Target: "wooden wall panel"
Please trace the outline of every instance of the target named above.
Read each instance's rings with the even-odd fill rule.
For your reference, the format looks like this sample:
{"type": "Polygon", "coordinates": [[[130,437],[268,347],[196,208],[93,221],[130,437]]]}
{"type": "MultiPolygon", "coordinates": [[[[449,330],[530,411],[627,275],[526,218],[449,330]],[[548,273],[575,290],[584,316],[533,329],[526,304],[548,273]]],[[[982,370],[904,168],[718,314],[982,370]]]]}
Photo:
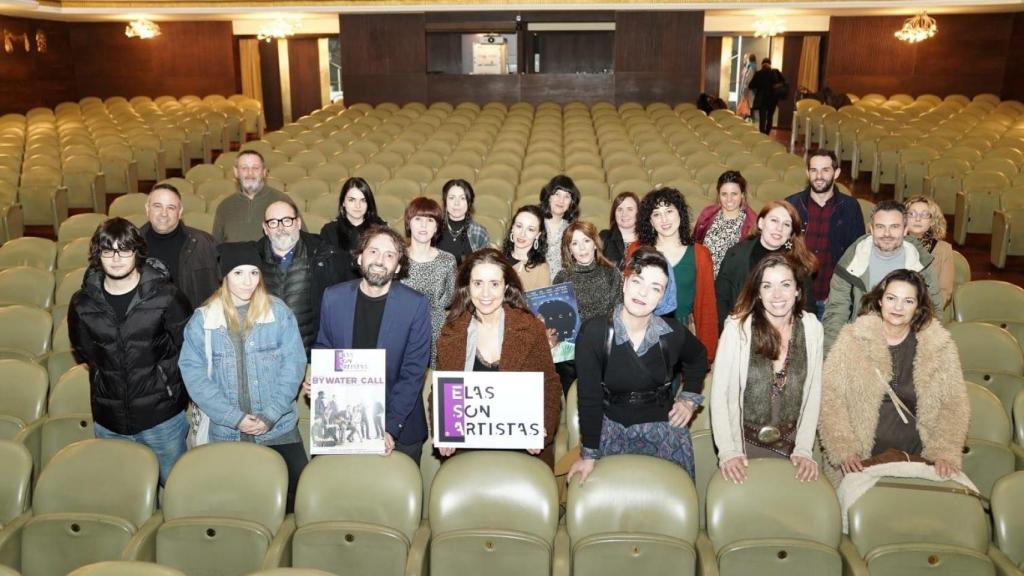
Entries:
{"type": "Polygon", "coordinates": [[[373,104],[388,101],[400,103],[427,100],[425,18],[423,13],[410,14],[348,14],[340,16],[340,36],[342,60],[342,80],[346,103],[367,102],[373,104]]]}
{"type": "Polygon", "coordinates": [[[281,127],[283,123],[281,80],[278,51],[278,42],[258,42],[259,46],[261,77],[261,84],[264,102],[263,106],[265,118],[268,130],[275,130],[281,127]]]}
{"type": "Polygon", "coordinates": [[[829,44],[825,77],[827,85],[837,92],[849,92],[860,95],[870,92],[877,92],[887,95],[899,92],[915,95],[933,93],[942,96],[954,93],[973,95],[985,92],[1000,93],[1004,84],[1015,19],[1005,14],[970,14],[936,16],[939,31],[935,37],[917,44],[906,44],[893,36],[906,17],[873,16],[867,17],[831,17],[829,44]]]}
{"type": "Polygon", "coordinates": [[[783,129],[791,129],[795,105],[796,94],[799,87],[798,81],[803,41],[803,35],[793,35],[783,37],[783,59],[782,66],[783,74],[791,88],[787,99],[779,103],[779,109],[776,121],[776,127],[783,129]]]}
{"type": "Polygon", "coordinates": [[[705,38],[704,45],[704,68],[702,92],[718,96],[721,88],[721,55],[723,42],[721,36],[713,36],[705,38]]]}
{"type": "Polygon", "coordinates": [[[320,83],[319,56],[318,39],[314,37],[304,37],[290,39],[288,44],[292,118],[296,120],[322,107],[320,83]]]}
{"type": "Polygon", "coordinates": [[[605,73],[605,71],[611,72],[614,68],[615,32],[543,32],[536,35],[534,42],[540,41],[540,70],[546,74],[605,73]]]}
{"type": "Polygon", "coordinates": [[[432,102],[443,101],[455,104],[465,101],[471,101],[482,105],[492,101],[502,102],[510,104],[520,100],[520,84],[522,76],[518,75],[455,75],[442,74],[427,76],[427,101],[432,102]]]}
{"type": "Polygon", "coordinates": [[[124,36],[124,23],[69,23],[77,89],[79,97],[94,96],[103,98],[116,95],[130,98],[138,95],[157,96],[166,94],[180,97],[187,94],[205,95],[212,94],[230,95],[235,91],[237,72],[233,50],[232,26],[230,22],[161,22],[162,35],[150,40],[131,39],[124,36]]]}
{"type": "Polygon", "coordinates": [[[427,71],[432,74],[462,74],[462,34],[457,32],[449,33],[426,33],[427,71]]]}
{"type": "Polygon", "coordinates": [[[668,12],[651,11],[647,12],[617,12],[615,40],[615,98],[617,102],[633,100],[641,102],[665,101],[674,103],[695,101],[700,91],[703,68],[703,25],[704,11],[668,12]]]}
{"type": "Polygon", "coordinates": [[[591,104],[601,101],[615,102],[615,77],[610,74],[526,74],[522,79],[520,99],[534,103],[548,101],[564,104],[575,101],[591,104]]]}
{"type": "Polygon", "coordinates": [[[0,16],[0,30],[7,30],[16,35],[27,34],[30,42],[29,51],[25,51],[24,46],[16,41],[13,53],[0,52],[0,115],[7,113],[23,113],[34,107],[41,106],[52,107],[61,102],[78,99],[74,81],[74,69],[67,23],[0,16]],[[39,53],[36,38],[36,31],[42,31],[46,38],[46,53],[39,53]]]}
{"type": "Polygon", "coordinates": [[[1013,29],[1006,64],[1002,98],[1024,100],[1024,12],[1019,12],[1014,15],[1013,29]]]}

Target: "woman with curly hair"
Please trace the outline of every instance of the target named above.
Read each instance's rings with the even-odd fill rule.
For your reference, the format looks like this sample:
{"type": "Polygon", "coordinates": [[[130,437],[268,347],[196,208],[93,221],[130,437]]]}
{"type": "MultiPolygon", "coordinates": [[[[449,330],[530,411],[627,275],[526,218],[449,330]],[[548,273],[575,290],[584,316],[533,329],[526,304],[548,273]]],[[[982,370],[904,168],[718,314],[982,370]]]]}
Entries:
{"type": "Polygon", "coordinates": [[[527,205],[519,208],[514,215],[503,245],[503,254],[511,260],[525,291],[550,286],[552,277],[546,258],[548,251],[548,236],[544,223],[544,217],[541,208],[535,205],[527,205]]]}
{"type": "Polygon", "coordinates": [[[549,244],[546,254],[546,258],[551,281],[562,268],[560,241],[565,230],[578,217],[580,202],[580,193],[574,182],[570,177],[563,175],[556,175],[542,189],[540,195],[540,207],[543,213],[545,230],[548,238],[553,239],[549,244]]]}
{"type": "Polygon", "coordinates": [[[637,242],[630,248],[630,256],[638,246],[652,246],[664,255],[670,265],[669,286],[656,312],[660,316],[671,315],[693,332],[706,348],[709,363],[713,362],[718,342],[718,315],[715,295],[713,265],[710,253],[706,247],[693,242],[689,228],[690,214],[684,198],[678,190],[671,188],[659,188],[648,193],[641,202],[637,222],[637,242]]]}
{"type": "Polygon", "coordinates": [[[935,302],[936,308],[941,309],[949,305],[954,287],[955,269],[952,245],[945,240],[947,224],[941,208],[933,199],[922,195],[916,195],[903,202],[907,210],[907,235],[916,238],[934,258],[933,266],[937,273],[942,302],[935,302]]]}
{"type": "MultiPolygon", "coordinates": [[[[796,209],[786,201],[772,201],[765,204],[758,215],[755,230],[749,238],[736,244],[727,251],[715,281],[716,299],[718,306],[719,330],[724,329],[725,320],[731,314],[748,277],[761,260],[768,255],[776,252],[788,254],[796,261],[805,291],[813,287],[813,276],[818,266],[817,259],[806,245],[804,238],[804,226],[796,209]]],[[[815,308],[812,299],[804,299],[805,310],[814,312],[815,308]]]]}

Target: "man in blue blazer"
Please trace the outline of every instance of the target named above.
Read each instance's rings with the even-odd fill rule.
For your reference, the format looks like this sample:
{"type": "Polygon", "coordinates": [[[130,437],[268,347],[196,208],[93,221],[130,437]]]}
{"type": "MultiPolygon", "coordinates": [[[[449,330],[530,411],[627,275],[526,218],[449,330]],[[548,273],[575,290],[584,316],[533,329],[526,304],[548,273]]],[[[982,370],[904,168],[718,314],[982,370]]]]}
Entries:
{"type": "Polygon", "coordinates": [[[423,443],[428,434],[421,392],[431,352],[431,327],[427,297],[393,280],[406,265],[407,258],[404,239],[396,232],[385,226],[372,226],[362,234],[356,251],[363,278],[331,286],[325,291],[322,302],[319,333],[314,347],[324,349],[386,349],[386,393],[385,438],[386,453],[396,450],[406,454],[418,464],[423,443]]]}

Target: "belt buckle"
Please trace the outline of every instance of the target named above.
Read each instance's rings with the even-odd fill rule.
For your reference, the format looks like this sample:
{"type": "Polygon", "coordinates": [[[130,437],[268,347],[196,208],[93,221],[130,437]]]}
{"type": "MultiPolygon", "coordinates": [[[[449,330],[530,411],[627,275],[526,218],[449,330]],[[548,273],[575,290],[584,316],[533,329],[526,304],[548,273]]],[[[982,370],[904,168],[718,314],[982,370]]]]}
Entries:
{"type": "Polygon", "coordinates": [[[782,437],[781,431],[777,426],[767,425],[760,428],[757,433],[757,440],[765,444],[773,444],[779,441],[782,437]]]}

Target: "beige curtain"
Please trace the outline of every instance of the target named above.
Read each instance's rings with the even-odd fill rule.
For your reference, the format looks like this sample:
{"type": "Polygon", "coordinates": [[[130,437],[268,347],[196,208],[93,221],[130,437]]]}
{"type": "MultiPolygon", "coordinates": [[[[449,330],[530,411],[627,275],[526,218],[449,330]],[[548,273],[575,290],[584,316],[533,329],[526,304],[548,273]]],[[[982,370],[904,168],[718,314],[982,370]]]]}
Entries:
{"type": "Polygon", "coordinates": [[[259,41],[255,39],[239,39],[239,46],[242,88],[242,94],[257,100],[262,104],[263,100],[261,70],[259,47],[259,41]]]}
{"type": "Polygon", "coordinates": [[[819,88],[818,84],[820,57],[820,36],[804,36],[801,53],[798,78],[798,87],[805,88],[812,92],[816,92],[819,88]]]}

